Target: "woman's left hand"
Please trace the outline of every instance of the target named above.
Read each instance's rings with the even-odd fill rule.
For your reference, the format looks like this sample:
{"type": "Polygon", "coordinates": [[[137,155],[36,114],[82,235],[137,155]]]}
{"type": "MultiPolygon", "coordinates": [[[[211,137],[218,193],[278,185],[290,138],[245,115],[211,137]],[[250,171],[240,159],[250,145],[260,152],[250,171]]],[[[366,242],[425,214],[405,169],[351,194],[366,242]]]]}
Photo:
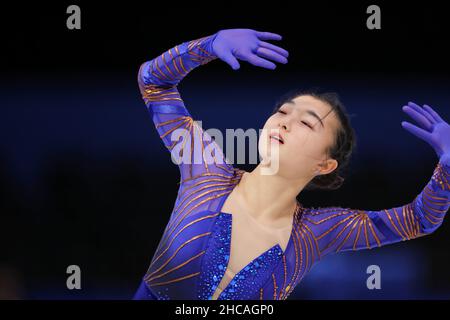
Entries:
{"type": "Polygon", "coordinates": [[[405,121],[401,123],[403,128],[430,144],[436,152],[439,158],[443,156],[450,156],[450,125],[441,118],[440,115],[429,106],[425,105],[422,107],[410,101],[408,105],[403,107],[403,111],[416,121],[419,126],[417,126],[405,121]]]}
{"type": "Polygon", "coordinates": [[[275,69],[276,65],[272,61],[283,64],[287,64],[288,51],[271,43],[266,40],[282,40],[281,35],[269,32],[262,32],[250,29],[227,29],[225,30],[220,30],[216,35],[213,41],[212,48],[217,57],[231,66],[235,70],[241,68],[238,60],[246,61],[253,65],[269,69],[275,69]]]}

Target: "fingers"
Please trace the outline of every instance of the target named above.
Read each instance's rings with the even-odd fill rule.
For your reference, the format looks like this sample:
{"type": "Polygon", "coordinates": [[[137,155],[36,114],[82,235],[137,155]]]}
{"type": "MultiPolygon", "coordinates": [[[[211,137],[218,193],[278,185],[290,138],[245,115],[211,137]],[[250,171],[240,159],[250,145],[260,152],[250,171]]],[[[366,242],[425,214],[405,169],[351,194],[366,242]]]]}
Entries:
{"type": "Polygon", "coordinates": [[[408,106],[403,106],[402,110],[407,114],[419,124],[424,128],[427,130],[431,130],[432,128],[432,124],[422,113],[418,112],[415,108],[408,106]]]}
{"type": "Polygon", "coordinates": [[[278,53],[287,58],[289,55],[288,51],[282,48],[267,42],[263,41],[262,40],[259,44],[260,47],[266,48],[274,51],[278,53]]]}
{"type": "Polygon", "coordinates": [[[258,56],[269,59],[276,62],[286,64],[288,61],[285,57],[278,53],[272,50],[265,48],[260,48],[262,47],[258,48],[256,52],[258,55],[258,56]]]}
{"type": "Polygon", "coordinates": [[[274,33],[268,32],[264,32],[256,31],[256,33],[257,37],[261,40],[281,40],[282,38],[282,36],[274,33]]]}
{"type": "Polygon", "coordinates": [[[236,70],[240,68],[240,65],[238,61],[233,55],[231,52],[224,52],[221,58],[224,61],[231,66],[233,70],[236,70]]]}
{"type": "Polygon", "coordinates": [[[433,110],[430,106],[426,105],[423,106],[425,110],[429,112],[437,122],[444,122],[444,120],[440,117],[438,113],[433,110]]]}
{"type": "Polygon", "coordinates": [[[431,139],[431,133],[416,126],[408,122],[404,121],[401,124],[403,128],[419,138],[427,142],[429,142],[431,139]]]}
{"type": "Polygon", "coordinates": [[[428,112],[418,105],[412,102],[408,102],[408,106],[412,108],[421,114],[428,119],[431,124],[433,124],[436,122],[435,120],[428,112]]]}
{"type": "Polygon", "coordinates": [[[256,66],[263,67],[263,68],[272,69],[272,70],[276,68],[276,65],[273,63],[254,54],[251,54],[247,59],[248,62],[256,66]]]}

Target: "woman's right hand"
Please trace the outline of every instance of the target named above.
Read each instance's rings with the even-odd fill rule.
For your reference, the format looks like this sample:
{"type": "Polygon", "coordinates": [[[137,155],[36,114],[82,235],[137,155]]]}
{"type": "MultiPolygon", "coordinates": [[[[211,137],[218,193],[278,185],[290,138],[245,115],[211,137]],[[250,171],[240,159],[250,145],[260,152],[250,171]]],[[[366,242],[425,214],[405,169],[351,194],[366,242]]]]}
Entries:
{"type": "Polygon", "coordinates": [[[253,65],[269,69],[275,69],[276,65],[269,60],[285,64],[287,63],[288,51],[263,40],[279,40],[283,39],[280,35],[268,32],[261,32],[250,29],[226,29],[218,31],[213,41],[212,46],[213,51],[217,57],[227,63],[235,70],[240,68],[239,60],[247,61],[253,65]]]}
{"type": "Polygon", "coordinates": [[[405,121],[402,122],[402,127],[419,138],[425,141],[432,146],[439,158],[444,158],[446,163],[450,163],[450,124],[443,120],[443,118],[434,110],[428,105],[424,105],[421,107],[413,102],[409,102],[408,105],[403,107],[403,111],[416,121],[419,126],[417,126],[405,121]]]}

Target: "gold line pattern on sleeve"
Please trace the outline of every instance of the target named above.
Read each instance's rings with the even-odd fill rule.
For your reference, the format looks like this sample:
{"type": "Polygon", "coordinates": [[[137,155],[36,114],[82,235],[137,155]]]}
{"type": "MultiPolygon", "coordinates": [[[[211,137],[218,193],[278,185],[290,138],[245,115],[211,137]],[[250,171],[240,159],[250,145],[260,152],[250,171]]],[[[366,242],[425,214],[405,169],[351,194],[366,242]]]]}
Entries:
{"type": "Polygon", "coordinates": [[[398,223],[398,225],[399,225],[403,235],[405,235],[406,239],[409,240],[411,239],[409,235],[405,230],[403,224],[402,224],[398,214],[396,208],[391,209],[393,210],[395,216],[398,223]]]}
{"type": "Polygon", "coordinates": [[[370,231],[371,231],[373,237],[376,241],[378,246],[380,247],[381,246],[381,242],[380,242],[379,238],[376,233],[373,226],[373,223],[369,218],[366,213],[364,213],[364,217],[368,222],[370,231]]]}
{"type": "MultiPolygon", "coordinates": [[[[422,194],[422,202],[423,206],[424,218],[433,225],[440,225],[442,222],[448,209],[450,203],[450,199],[442,197],[438,192],[433,190],[430,185],[427,185],[424,190],[422,194]]],[[[437,167],[433,173],[432,180],[436,187],[438,189],[450,191],[449,178],[450,174],[446,172],[441,163],[438,163],[437,167]]]]}
{"type": "Polygon", "coordinates": [[[306,219],[310,222],[316,225],[321,224],[327,221],[336,217],[338,217],[342,215],[347,215],[353,212],[346,210],[345,210],[341,212],[336,214],[331,215],[318,221],[314,221],[308,218],[306,219]]]}
{"type": "Polygon", "coordinates": [[[391,225],[397,233],[402,239],[402,241],[408,240],[407,239],[401,231],[399,230],[391,216],[388,209],[384,209],[384,211],[386,214],[391,225]]]}
{"type": "MultiPolygon", "coordinates": [[[[211,141],[207,145],[203,136],[204,132],[193,119],[192,117],[188,116],[183,116],[159,123],[155,127],[159,128],[179,122],[177,124],[163,133],[160,137],[163,138],[170,134],[175,130],[183,126],[183,130],[187,130],[183,136],[183,143],[181,147],[181,153],[185,150],[187,141],[190,140],[191,142],[190,155],[190,160],[193,164],[193,159],[195,150],[193,145],[195,140],[195,129],[197,129],[199,140],[200,141],[203,164],[206,172],[210,171],[204,154],[205,146],[209,146],[212,144],[214,147],[215,145],[213,157],[214,161],[214,166],[224,171],[229,174],[234,173],[234,169],[226,167],[220,164],[216,157],[216,152],[221,152],[220,147],[216,145],[215,141],[211,141]]],[[[178,140],[172,143],[168,148],[171,151],[179,141],[178,140]]],[[[192,177],[192,172],[191,170],[190,176],[192,177]]],[[[229,177],[229,175],[224,175],[225,177],[229,177]]],[[[189,180],[184,179],[183,182],[187,181],[189,180]]],[[[192,170],[192,165],[191,165],[190,169],[192,170]]],[[[223,156],[224,162],[225,160],[223,156]]]]}
{"type": "MultiPolygon", "coordinates": [[[[361,215],[355,214],[343,220],[343,222],[347,222],[344,220],[349,220],[347,219],[352,218],[344,227],[335,237],[334,239],[329,242],[328,243],[321,251],[323,252],[333,245],[336,241],[347,228],[348,227],[356,220],[361,218],[361,215]]],[[[338,224],[342,224],[342,222],[338,224]]],[[[337,223],[335,226],[338,225],[337,223]]]]}
{"type": "Polygon", "coordinates": [[[358,241],[360,236],[361,231],[363,224],[363,219],[360,219],[359,222],[358,230],[353,244],[353,250],[356,250],[358,241]]]}
{"type": "MultiPolygon", "coordinates": [[[[335,224],[331,226],[328,230],[324,231],[321,235],[317,236],[318,241],[319,240],[321,239],[337,228],[342,224],[343,224],[348,220],[358,215],[358,213],[353,213],[353,214],[349,216],[335,224]]],[[[308,221],[316,225],[317,225],[324,222],[315,222],[311,220],[308,221]]]]}
{"type": "MultiPolygon", "coordinates": [[[[341,243],[337,248],[336,252],[338,252],[347,241],[355,229],[357,225],[361,223],[362,215],[360,215],[356,217],[357,219],[353,224],[348,233],[341,243]]],[[[344,227],[343,231],[345,229],[344,227]]]]}
{"type": "Polygon", "coordinates": [[[152,84],[143,85],[143,92],[142,96],[144,101],[147,105],[151,102],[160,101],[182,101],[179,93],[177,89],[173,87],[163,87],[158,85],[152,84]]]}

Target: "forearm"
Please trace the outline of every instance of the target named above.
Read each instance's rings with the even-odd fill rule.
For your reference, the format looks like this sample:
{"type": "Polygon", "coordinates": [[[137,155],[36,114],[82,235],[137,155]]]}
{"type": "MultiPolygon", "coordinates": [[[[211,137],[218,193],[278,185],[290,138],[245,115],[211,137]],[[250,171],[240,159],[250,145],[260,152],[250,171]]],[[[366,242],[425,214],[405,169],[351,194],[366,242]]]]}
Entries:
{"type": "Polygon", "coordinates": [[[450,163],[447,158],[441,158],[435,168],[431,178],[418,196],[410,203],[399,208],[395,209],[385,210],[385,214],[378,215],[381,224],[384,220],[384,224],[389,227],[384,230],[391,230],[387,243],[394,242],[398,239],[407,240],[413,239],[434,232],[443,222],[445,216],[450,206],[450,187],[449,183],[450,173],[450,163]]]}
{"type": "Polygon", "coordinates": [[[432,233],[441,225],[450,206],[450,164],[449,157],[445,158],[441,158],[437,165],[430,180],[420,194],[411,202],[405,205],[388,209],[375,211],[334,207],[321,209],[306,218],[315,234],[318,245],[322,254],[333,252],[352,250],[368,249],[402,241],[409,240],[432,233]]]}
{"type": "Polygon", "coordinates": [[[441,225],[446,214],[450,206],[450,155],[445,155],[441,157],[435,169],[432,177],[430,181],[414,202],[415,213],[421,225],[421,231],[426,234],[434,231],[441,225]]]}
{"type": "Polygon", "coordinates": [[[182,43],[166,51],[157,57],[142,64],[139,69],[138,80],[140,91],[160,137],[167,148],[172,154],[172,160],[176,160],[180,168],[182,181],[188,180],[192,181],[191,177],[213,172],[230,174],[234,173],[233,166],[222,165],[227,162],[219,146],[208,136],[190,114],[183,102],[177,88],[180,81],[192,70],[217,58],[227,63],[235,70],[239,68],[238,58],[257,66],[273,69],[275,65],[266,58],[282,63],[287,63],[287,51],[264,40],[281,40],[281,36],[268,32],[262,32],[249,29],[228,29],[219,31],[212,35],[182,43]],[[209,163],[203,155],[206,147],[215,153],[213,164],[209,163]],[[194,165],[192,159],[197,147],[201,163],[194,165]]]}
{"type": "Polygon", "coordinates": [[[166,51],[159,56],[142,64],[139,70],[138,80],[140,90],[144,100],[147,105],[152,104],[170,103],[175,105],[184,106],[183,102],[176,88],[178,84],[190,71],[199,66],[208,63],[218,57],[213,53],[212,44],[217,34],[212,35],[182,43],[166,51]]]}

